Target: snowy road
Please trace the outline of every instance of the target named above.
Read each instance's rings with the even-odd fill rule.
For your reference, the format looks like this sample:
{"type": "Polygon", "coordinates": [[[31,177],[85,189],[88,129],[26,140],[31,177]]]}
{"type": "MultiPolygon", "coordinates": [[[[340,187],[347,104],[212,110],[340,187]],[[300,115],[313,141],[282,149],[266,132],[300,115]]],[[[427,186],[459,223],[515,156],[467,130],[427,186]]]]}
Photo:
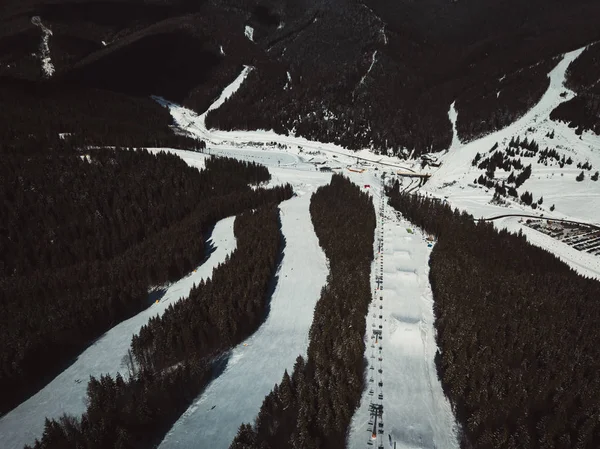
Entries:
{"type": "Polygon", "coordinates": [[[423,234],[406,221],[398,217],[393,209],[386,205],[379,188],[374,192],[375,203],[379,210],[375,246],[376,259],[373,264],[372,279],[374,298],[367,317],[366,356],[368,363],[366,389],[352,421],[348,443],[349,449],[380,448],[415,449],[458,449],[455,419],[449,403],[444,394],[435,368],[434,359],[437,348],[435,337],[432,294],[428,278],[429,269],[428,264],[430,250],[423,234]],[[375,422],[372,406],[382,406],[382,413],[375,422]]]}
{"type": "Polygon", "coordinates": [[[22,449],[25,444],[31,444],[42,435],[45,417],[56,418],[66,413],[78,416],[87,410],[84,402],[89,377],[107,373],[115,374],[119,371],[125,372],[122,361],[130,346],[132,336],[153,316],[160,314],[172,303],[188,296],[193,284],[209,277],[215,267],[225,259],[236,247],[236,240],[233,233],[234,216],[218,222],[214,229],[210,241],[216,248],[206,261],[188,276],[169,286],[160,301],[126,321],[122,322],[104,334],[85,351],[79,355],[74,363],[55,378],[41,390],[0,419],[0,449],[22,449]]]}
{"type": "MultiPolygon", "coordinates": [[[[271,300],[269,315],[257,332],[233,350],[227,367],[223,373],[211,383],[197,400],[176,423],[160,445],[162,449],[176,449],[196,447],[228,448],[242,423],[254,421],[265,397],[281,379],[285,369],[291,374],[297,355],[305,355],[308,344],[308,332],[312,322],[314,306],[318,300],[328,272],[327,261],[316,237],[309,213],[310,196],[317,185],[299,184],[298,179],[286,179],[296,184],[295,191],[300,195],[280,204],[282,228],[286,243],[275,290],[271,300]]],[[[328,176],[319,175],[320,185],[329,182],[328,176]]]]}

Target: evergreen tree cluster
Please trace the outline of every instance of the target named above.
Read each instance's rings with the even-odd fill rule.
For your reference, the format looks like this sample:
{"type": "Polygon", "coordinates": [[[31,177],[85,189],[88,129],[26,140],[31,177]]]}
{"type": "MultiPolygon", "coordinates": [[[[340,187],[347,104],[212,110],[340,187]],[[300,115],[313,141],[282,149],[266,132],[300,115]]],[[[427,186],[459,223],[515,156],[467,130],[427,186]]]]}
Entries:
{"type": "Polygon", "coordinates": [[[235,252],[225,260],[226,270],[216,269],[210,279],[193,288],[188,298],[171,305],[162,316],[152,318],[132,340],[132,350],[136,365],[142,371],[160,372],[191,358],[204,357],[232,346],[252,333],[263,319],[266,311],[268,282],[275,269],[278,253],[282,245],[279,228],[279,216],[276,207],[258,209],[255,213],[245,212],[236,219],[234,229],[236,236],[254,235],[254,239],[240,238],[235,252]]]}
{"type": "Polygon", "coordinates": [[[320,448],[344,448],[349,424],[360,399],[365,384],[364,337],[366,329],[365,318],[371,298],[370,273],[373,256],[373,243],[376,218],[371,198],[343,176],[334,174],[329,185],[319,188],[311,199],[310,212],[318,239],[330,263],[330,273],[314,312],[313,322],[309,334],[308,359],[298,357],[291,377],[286,370],[282,380],[265,399],[254,425],[243,424],[231,446],[232,449],[275,448],[315,449],[320,448]]]}
{"type": "Polygon", "coordinates": [[[219,219],[292,197],[291,186],[254,190],[248,185],[269,180],[270,176],[265,167],[232,159],[206,159],[206,169],[199,171],[188,166],[176,156],[160,153],[154,156],[148,152],[100,149],[83,154],[50,151],[24,155],[7,154],[0,169],[5,188],[0,193],[0,344],[3,348],[0,358],[0,387],[4,393],[0,400],[0,412],[5,412],[44,384],[70,358],[77,354],[92,340],[117,323],[137,313],[149,305],[148,291],[166,282],[177,280],[205,258],[204,236],[219,219]]]}
{"type": "Polygon", "coordinates": [[[113,91],[84,87],[74,83],[51,82],[45,83],[38,83],[31,81],[0,78],[0,104],[11,104],[10,108],[0,108],[0,153],[11,151],[21,152],[24,146],[34,146],[37,151],[40,139],[44,145],[58,146],[63,138],[78,146],[134,146],[183,148],[188,149],[203,149],[205,142],[174,134],[171,128],[173,121],[168,110],[149,98],[140,98],[113,91]]]}
{"type": "Polygon", "coordinates": [[[550,117],[554,120],[566,122],[570,127],[575,128],[579,135],[585,130],[589,130],[600,136],[600,84],[598,80],[600,76],[600,44],[596,42],[585,48],[579,57],[572,62],[567,70],[565,85],[577,94],[571,99],[557,106],[551,113],[550,117]]]}
{"type": "MultiPolygon", "coordinates": [[[[485,154],[477,153],[471,162],[472,166],[486,171],[473,181],[489,189],[495,189],[494,201],[500,204],[506,203],[501,197],[511,196],[515,199],[520,198],[523,203],[535,209],[542,204],[534,201],[531,193],[525,192],[520,195],[517,191],[532,174],[532,165],[523,166],[522,158],[532,158],[537,155],[539,164],[548,165],[548,160],[553,161],[561,167],[573,164],[573,158],[560,155],[556,149],[546,147],[542,151],[535,140],[526,138],[522,140],[518,137],[512,137],[506,148],[500,148],[497,142],[489,151],[490,155],[485,158],[485,154]],[[506,179],[500,180],[496,179],[496,172],[498,168],[510,173],[506,179]]],[[[578,168],[592,170],[592,165],[588,162],[577,164],[578,168]]],[[[577,180],[582,181],[584,175],[580,175],[577,180]]]]}
{"type": "Polygon", "coordinates": [[[455,106],[458,112],[457,123],[457,130],[461,140],[466,141],[474,140],[486,134],[505,127],[519,118],[540,100],[550,83],[548,74],[558,62],[555,58],[548,58],[531,66],[520,69],[511,74],[505,75],[500,78],[490,78],[472,86],[459,96],[455,106]]]}
{"type": "Polygon", "coordinates": [[[402,194],[397,184],[388,190],[391,205],[420,227],[439,238],[430,258],[430,279],[434,296],[435,324],[439,349],[436,360],[444,390],[452,404],[462,428],[462,447],[475,449],[524,448],[595,448],[600,446],[600,385],[597,374],[597,362],[600,358],[600,335],[597,324],[600,313],[600,283],[578,274],[552,254],[528,243],[524,236],[496,230],[491,223],[474,221],[472,216],[452,209],[435,199],[402,194]]]}
{"type": "Polygon", "coordinates": [[[279,212],[274,204],[246,212],[237,217],[234,225],[237,247],[229,258],[214,270],[211,279],[193,288],[189,296],[170,306],[162,317],[152,318],[133,339],[127,363],[130,371],[125,379],[120,373],[114,378],[108,375],[90,379],[87,392],[87,409],[80,419],[66,415],[57,420],[46,420],[44,435],[33,445],[35,449],[87,448],[91,449],[151,447],[159,441],[210,380],[212,370],[222,359],[226,350],[239,343],[257,329],[265,316],[270,298],[269,288],[277,269],[278,254],[284,243],[280,231],[279,212]]]}

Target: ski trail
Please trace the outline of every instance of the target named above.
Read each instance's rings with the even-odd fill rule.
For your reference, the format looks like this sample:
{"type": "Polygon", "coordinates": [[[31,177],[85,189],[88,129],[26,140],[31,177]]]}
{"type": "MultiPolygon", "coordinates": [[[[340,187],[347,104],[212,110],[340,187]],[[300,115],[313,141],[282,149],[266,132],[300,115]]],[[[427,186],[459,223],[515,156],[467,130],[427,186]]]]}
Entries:
{"type": "MultiPolygon", "coordinates": [[[[160,445],[161,449],[176,449],[194,447],[228,448],[242,423],[248,422],[252,423],[257,415],[265,397],[281,379],[285,369],[291,374],[297,355],[305,355],[308,345],[308,334],[312,321],[313,311],[328,272],[327,262],[314,231],[309,212],[310,196],[316,186],[295,197],[280,204],[282,228],[286,241],[283,257],[278,274],[277,284],[271,300],[269,315],[260,328],[243,343],[234,348],[225,371],[213,381],[173,426],[160,445]]],[[[328,177],[322,177],[324,184],[328,177]]]]}
{"type": "Polygon", "coordinates": [[[505,138],[520,134],[529,127],[534,127],[541,122],[548,119],[550,112],[561,103],[570,99],[575,94],[564,87],[566,71],[568,67],[583,51],[586,47],[564,54],[562,59],[549,74],[550,83],[548,88],[538,103],[534,106],[520,118],[503,129],[493,132],[479,139],[455,146],[453,138],[453,144],[447,153],[440,158],[442,165],[437,171],[433,172],[428,184],[428,190],[433,190],[441,185],[463,175],[466,167],[470,167],[470,162],[482,148],[489,149],[497,142],[505,138]],[[562,92],[566,92],[565,96],[561,97],[562,92]]]}
{"type": "Polygon", "coordinates": [[[233,224],[235,217],[229,217],[217,223],[210,239],[215,246],[215,250],[206,261],[190,274],[169,286],[164,295],[159,301],[130,319],[122,322],[108,331],[77,357],[76,361],[56,377],[41,390],[0,419],[0,447],[4,449],[22,449],[25,444],[33,444],[35,439],[42,436],[45,418],[57,418],[66,413],[78,416],[86,411],[85,399],[89,377],[108,373],[114,375],[120,370],[125,375],[123,360],[128,351],[133,335],[138,333],[141,327],[147,323],[149,318],[163,313],[169,305],[188,295],[194,283],[198,284],[203,279],[207,279],[217,265],[224,262],[226,257],[236,248],[236,240],[233,233],[233,224]]]}
{"type": "Polygon", "coordinates": [[[49,43],[49,38],[53,35],[52,31],[43,24],[39,16],[33,16],[31,19],[31,23],[35,26],[40,28],[42,32],[42,40],[40,44],[40,53],[39,57],[41,61],[42,65],[42,70],[44,74],[47,78],[51,77],[55,73],[55,68],[52,62],[50,54],[49,43]]]}
{"type": "Polygon", "coordinates": [[[453,136],[450,149],[457,148],[461,146],[461,142],[458,135],[457,124],[458,113],[455,107],[455,100],[450,106],[448,114],[450,120],[452,125],[453,136]]]}
{"type": "Polygon", "coordinates": [[[450,403],[445,396],[438,378],[434,360],[437,349],[435,337],[432,294],[428,278],[429,270],[428,261],[431,248],[424,235],[398,216],[394,210],[387,205],[381,188],[374,196],[379,207],[375,259],[373,266],[373,284],[374,298],[367,317],[366,350],[365,354],[368,364],[366,375],[366,387],[351,424],[348,441],[348,448],[353,449],[375,447],[409,449],[458,449],[457,426],[450,403]]]}
{"type": "Polygon", "coordinates": [[[367,78],[376,62],[377,55],[378,51],[376,50],[372,53],[371,63],[367,71],[361,78],[359,82],[355,88],[354,89],[352,95],[353,99],[354,99],[356,91],[361,86],[365,83],[366,78],[367,78]]]}
{"type": "Polygon", "coordinates": [[[200,114],[157,96],[151,97],[157,102],[168,109],[177,127],[183,132],[192,137],[206,141],[209,153],[218,148],[224,148],[230,151],[240,151],[241,146],[245,152],[249,146],[279,144],[284,146],[285,151],[280,151],[281,154],[297,152],[301,148],[305,150],[317,151],[330,154],[334,157],[341,156],[348,157],[354,160],[362,160],[404,170],[413,171],[407,164],[399,164],[397,158],[373,154],[367,150],[356,152],[352,151],[333,143],[323,143],[296,136],[290,131],[289,135],[278,134],[271,130],[233,131],[226,131],[206,128],[206,116],[210,111],[215,110],[222,106],[224,102],[236,93],[254,68],[246,65],[241,72],[231,84],[227,86],[219,97],[204,113],[200,114]]]}

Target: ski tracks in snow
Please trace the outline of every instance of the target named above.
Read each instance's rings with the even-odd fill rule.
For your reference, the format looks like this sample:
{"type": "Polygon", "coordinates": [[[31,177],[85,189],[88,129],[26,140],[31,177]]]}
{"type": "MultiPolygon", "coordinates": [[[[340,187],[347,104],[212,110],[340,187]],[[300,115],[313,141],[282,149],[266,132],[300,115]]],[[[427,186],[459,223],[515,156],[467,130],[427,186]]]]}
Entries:
{"type": "MultiPolygon", "coordinates": [[[[286,368],[291,375],[297,355],[305,355],[308,345],[308,334],[312,321],[314,308],[329,271],[326,258],[319,244],[310,218],[309,209],[311,193],[316,188],[316,184],[303,190],[298,188],[300,195],[282,203],[280,207],[283,234],[286,241],[276,286],[271,299],[269,316],[259,329],[244,342],[233,349],[226,370],[211,383],[175,424],[160,445],[161,449],[177,449],[195,447],[228,448],[242,423],[254,421],[265,397],[281,379],[286,368]]],[[[328,177],[322,177],[322,184],[327,181],[328,177]]]]}
{"type": "Polygon", "coordinates": [[[122,362],[128,351],[132,337],[139,332],[140,328],[147,323],[149,318],[163,313],[169,305],[189,295],[192,286],[209,277],[216,266],[224,262],[226,257],[236,248],[236,240],[232,230],[235,217],[229,217],[217,223],[207,244],[212,241],[215,247],[213,252],[207,260],[190,274],[169,286],[160,300],[135,316],[118,324],[103,335],[77,357],[76,361],[61,373],[37,393],[8,413],[0,419],[0,448],[5,449],[22,449],[24,445],[33,443],[35,439],[42,436],[45,418],[58,418],[66,413],[78,416],[86,411],[85,401],[89,377],[108,373],[114,375],[120,371],[124,376],[126,371],[122,362]]]}
{"type": "Polygon", "coordinates": [[[381,188],[381,193],[375,195],[379,202],[377,238],[375,245],[376,258],[373,267],[373,280],[374,299],[370,307],[367,319],[366,352],[365,356],[369,364],[366,375],[366,388],[351,425],[348,441],[349,449],[389,448],[406,449],[458,449],[457,426],[450,404],[443,392],[437,373],[434,360],[436,351],[432,293],[428,279],[429,270],[428,265],[430,249],[424,235],[401,218],[387,205],[381,188]],[[379,407],[380,411],[376,422],[375,415],[379,407]]]}

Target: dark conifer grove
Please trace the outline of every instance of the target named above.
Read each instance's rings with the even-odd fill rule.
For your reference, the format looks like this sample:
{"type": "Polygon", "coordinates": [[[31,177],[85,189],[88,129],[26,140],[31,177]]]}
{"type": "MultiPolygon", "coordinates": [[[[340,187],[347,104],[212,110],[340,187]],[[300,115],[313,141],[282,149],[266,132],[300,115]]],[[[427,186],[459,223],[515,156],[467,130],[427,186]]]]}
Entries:
{"type": "Polygon", "coordinates": [[[352,416],[359,403],[365,382],[364,337],[366,326],[365,318],[371,298],[370,276],[376,218],[371,198],[345,177],[335,174],[329,185],[319,188],[311,199],[310,212],[318,239],[330,263],[330,273],[314,312],[313,322],[309,334],[308,359],[298,356],[292,375],[285,372],[282,380],[265,399],[254,426],[243,424],[231,445],[231,449],[276,448],[314,449],[319,448],[344,448],[347,430],[352,416]]]}
{"type": "Polygon", "coordinates": [[[576,128],[579,135],[586,129],[600,135],[600,84],[598,80],[598,73],[600,69],[600,43],[596,42],[585,49],[582,53],[567,69],[566,85],[577,94],[570,100],[559,105],[551,114],[552,119],[566,122],[571,127],[576,128]]]}
{"type": "Polygon", "coordinates": [[[597,448],[600,444],[600,387],[597,371],[600,354],[600,335],[597,324],[600,314],[600,282],[581,276],[551,253],[530,244],[522,235],[496,230],[491,223],[474,221],[472,216],[452,209],[435,199],[401,193],[398,184],[388,189],[390,204],[418,226],[439,237],[430,258],[430,279],[434,296],[435,323],[439,348],[436,361],[444,389],[452,404],[463,431],[461,444],[464,449],[532,449],[551,448],[572,449],[597,448]]]}
{"type": "Polygon", "coordinates": [[[133,338],[126,376],[91,378],[88,387],[88,410],[79,418],[64,416],[58,420],[46,420],[44,435],[34,445],[34,449],[50,449],[83,448],[94,449],[117,448],[148,448],[157,443],[208,383],[214,371],[227,357],[227,350],[253,333],[266,316],[270,296],[269,289],[277,268],[278,255],[284,243],[280,230],[279,212],[274,204],[251,211],[246,211],[237,217],[234,225],[237,247],[227,261],[215,268],[210,279],[193,288],[189,296],[170,306],[162,317],[155,317],[133,338]]]}
{"type": "Polygon", "coordinates": [[[79,153],[64,149],[24,154],[8,153],[3,156],[0,173],[5,188],[0,191],[0,345],[3,349],[0,359],[0,412],[5,412],[44,384],[89,343],[108,329],[150,305],[147,293],[164,283],[176,280],[202,262],[205,256],[204,235],[219,219],[291,197],[291,186],[254,190],[248,185],[267,181],[271,177],[265,167],[229,159],[206,159],[206,168],[202,171],[189,167],[177,156],[161,153],[154,155],[147,152],[103,149],[79,153]]]}

